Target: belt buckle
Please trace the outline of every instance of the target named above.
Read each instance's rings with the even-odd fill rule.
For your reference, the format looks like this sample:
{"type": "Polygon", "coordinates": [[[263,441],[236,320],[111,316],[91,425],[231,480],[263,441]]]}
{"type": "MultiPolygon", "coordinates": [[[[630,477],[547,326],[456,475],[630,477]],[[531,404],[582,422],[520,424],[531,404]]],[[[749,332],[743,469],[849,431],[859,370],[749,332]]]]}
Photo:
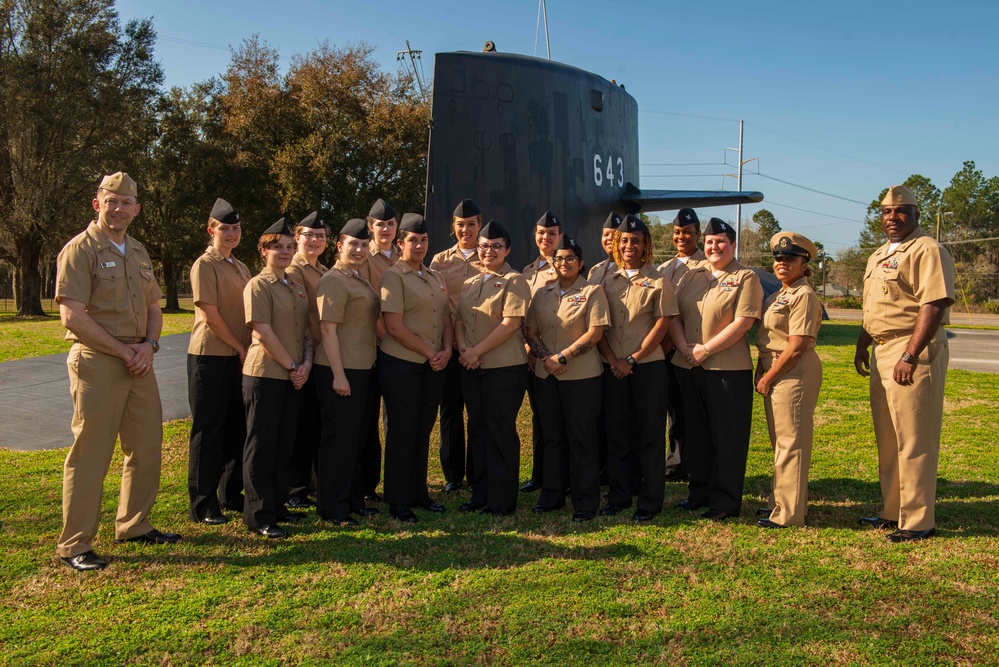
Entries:
{"type": "Polygon", "coordinates": [[[883,345],[885,341],[885,339],[881,337],[877,336],[872,336],[872,339],[879,345],[883,345]]]}

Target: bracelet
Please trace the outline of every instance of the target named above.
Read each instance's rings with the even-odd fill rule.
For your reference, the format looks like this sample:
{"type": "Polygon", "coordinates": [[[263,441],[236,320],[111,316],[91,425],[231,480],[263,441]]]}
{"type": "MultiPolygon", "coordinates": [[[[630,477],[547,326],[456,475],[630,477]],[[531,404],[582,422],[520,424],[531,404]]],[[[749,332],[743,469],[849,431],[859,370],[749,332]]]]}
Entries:
{"type": "Polygon", "coordinates": [[[708,347],[705,343],[702,343],[702,347],[707,355],[709,358],[712,354],[711,350],[708,347]]]}

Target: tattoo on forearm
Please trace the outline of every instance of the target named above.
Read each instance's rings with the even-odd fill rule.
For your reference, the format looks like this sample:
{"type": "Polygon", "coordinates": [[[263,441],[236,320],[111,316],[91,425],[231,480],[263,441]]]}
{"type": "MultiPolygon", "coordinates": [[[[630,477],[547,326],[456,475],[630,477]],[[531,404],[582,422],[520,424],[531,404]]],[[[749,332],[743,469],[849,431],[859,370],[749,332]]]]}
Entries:
{"type": "Polygon", "coordinates": [[[592,346],[592,344],[588,342],[574,344],[570,349],[570,357],[574,358],[583,354],[587,352],[592,346]]]}
{"type": "Polygon", "coordinates": [[[539,358],[546,358],[550,357],[552,353],[548,349],[543,343],[540,338],[529,338],[527,342],[535,356],[539,358]]]}

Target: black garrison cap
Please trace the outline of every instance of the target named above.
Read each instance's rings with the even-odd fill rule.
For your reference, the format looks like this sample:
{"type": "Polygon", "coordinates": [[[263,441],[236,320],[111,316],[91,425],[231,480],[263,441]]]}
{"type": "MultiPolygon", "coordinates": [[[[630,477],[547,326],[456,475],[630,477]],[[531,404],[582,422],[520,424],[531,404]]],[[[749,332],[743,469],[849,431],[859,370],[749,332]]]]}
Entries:
{"type": "Polygon", "coordinates": [[[379,220],[388,220],[397,217],[397,213],[390,203],[384,199],[379,198],[372,206],[368,214],[369,217],[379,220]]]}
{"type": "Polygon", "coordinates": [[[236,224],[240,222],[240,217],[238,211],[230,204],[222,198],[218,198],[213,205],[210,215],[211,218],[225,224],[236,224]]]}
{"type": "Polygon", "coordinates": [[[611,212],[607,217],[605,221],[602,226],[603,229],[618,229],[623,219],[619,213],[615,212],[611,212]]]}
{"type": "Polygon", "coordinates": [[[464,199],[454,208],[453,216],[459,218],[468,218],[482,214],[476,203],[470,199],[464,199]]]}
{"type": "Polygon", "coordinates": [[[646,225],[637,215],[629,214],[624,219],[619,229],[622,233],[643,233],[648,234],[650,233],[646,225]]]}
{"type": "Polygon", "coordinates": [[[420,234],[424,234],[428,233],[428,228],[425,219],[422,215],[415,213],[404,213],[399,228],[399,232],[410,232],[420,234]]]}
{"type": "Polygon", "coordinates": [[[288,225],[284,218],[281,218],[265,230],[262,234],[278,234],[290,236],[294,236],[293,232],[288,225]]]}
{"type": "Polygon", "coordinates": [[[299,226],[315,229],[325,229],[324,221],[319,216],[317,210],[311,213],[298,223],[299,226]]]}
{"type": "Polygon", "coordinates": [[[366,222],[362,219],[355,218],[347,221],[340,231],[340,233],[357,239],[364,240],[370,239],[370,233],[366,222]]]}
{"type": "Polygon", "coordinates": [[[703,233],[706,235],[715,235],[720,234],[733,235],[736,233],[733,227],[726,222],[716,217],[710,218],[705,226],[703,233]]]}
{"type": "Polygon", "coordinates": [[[571,250],[578,258],[583,259],[583,251],[580,245],[572,238],[566,234],[562,234],[553,251],[564,250],[571,250]]]}
{"type": "Polygon", "coordinates": [[[512,238],[506,228],[497,220],[492,220],[483,226],[479,232],[479,237],[489,240],[498,239],[504,239],[508,241],[512,238]]]}
{"type": "Polygon", "coordinates": [[[690,208],[684,208],[679,210],[676,216],[672,222],[673,225],[678,226],[696,225],[699,232],[700,228],[700,221],[694,209],[690,208]]]}
{"type": "Polygon", "coordinates": [[[537,227],[550,228],[560,226],[560,223],[557,217],[549,210],[544,213],[539,219],[536,224],[537,227]]]}

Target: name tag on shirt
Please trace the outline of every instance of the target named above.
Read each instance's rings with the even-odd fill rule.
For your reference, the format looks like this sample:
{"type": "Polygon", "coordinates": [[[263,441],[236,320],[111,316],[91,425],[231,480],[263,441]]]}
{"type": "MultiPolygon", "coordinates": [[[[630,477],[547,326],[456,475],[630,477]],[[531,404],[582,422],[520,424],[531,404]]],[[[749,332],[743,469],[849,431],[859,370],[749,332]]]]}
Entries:
{"type": "Polygon", "coordinates": [[[106,262],[101,262],[100,266],[105,269],[110,268],[115,268],[116,266],[116,262],[114,261],[108,261],[106,262]]]}

